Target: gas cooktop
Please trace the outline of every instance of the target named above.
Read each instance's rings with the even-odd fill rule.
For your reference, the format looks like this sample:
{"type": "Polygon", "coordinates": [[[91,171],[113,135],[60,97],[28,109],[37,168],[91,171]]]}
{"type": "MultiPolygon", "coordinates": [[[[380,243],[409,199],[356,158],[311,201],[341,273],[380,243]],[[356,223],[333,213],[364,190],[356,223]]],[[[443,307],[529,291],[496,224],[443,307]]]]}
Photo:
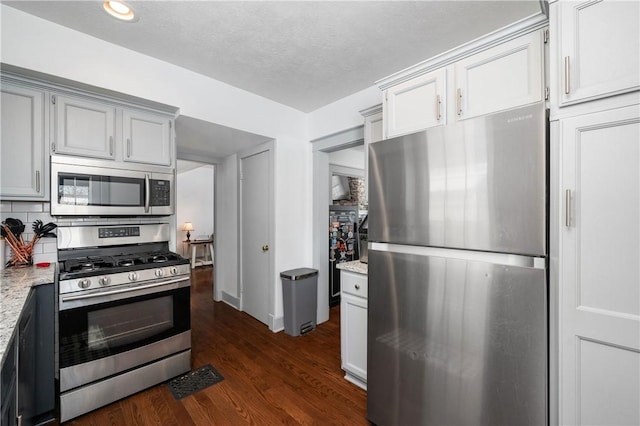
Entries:
{"type": "Polygon", "coordinates": [[[112,274],[123,272],[184,264],[188,264],[189,260],[175,253],[168,251],[156,251],[152,252],[114,255],[99,255],[83,256],[64,260],[60,262],[60,279],[68,279],[99,275],[112,274]]]}

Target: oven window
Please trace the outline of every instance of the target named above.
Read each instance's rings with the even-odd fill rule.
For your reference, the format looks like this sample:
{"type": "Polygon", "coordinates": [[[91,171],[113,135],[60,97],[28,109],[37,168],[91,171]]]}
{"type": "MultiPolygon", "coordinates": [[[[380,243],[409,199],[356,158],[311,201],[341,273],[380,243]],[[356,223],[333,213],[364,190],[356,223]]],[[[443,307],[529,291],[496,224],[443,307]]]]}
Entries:
{"type": "Polygon", "coordinates": [[[190,330],[190,287],[183,287],[177,289],[94,305],[90,305],[59,311],[58,317],[59,325],[59,366],[63,368],[107,357],[151,344],[190,330]]]}
{"type": "Polygon", "coordinates": [[[144,340],[154,335],[160,334],[173,328],[173,299],[170,295],[164,297],[88,312],[87,317],[88,331],[87,344],[90,351],[108,348],[115,348],[144,340]]]}
{"type": "Polygon", "coordinates": [[[65,205],[90,206],[144,206],[144,179],[82,174],[70,174],[60,173],[58,176],[58,203],[65,205]]]}

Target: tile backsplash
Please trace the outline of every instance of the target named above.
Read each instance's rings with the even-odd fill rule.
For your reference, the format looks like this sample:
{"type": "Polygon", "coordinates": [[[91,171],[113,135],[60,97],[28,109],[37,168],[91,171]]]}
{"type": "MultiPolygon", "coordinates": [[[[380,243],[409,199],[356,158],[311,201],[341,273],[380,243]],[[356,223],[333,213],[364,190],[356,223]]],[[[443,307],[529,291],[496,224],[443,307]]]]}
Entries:
{"type": "MultiPolygon", "coordinates": [[[[2,221],[10,217],[21,220],[25,225],[25,230],[23,234],[23,239],[28,242],[33,238],[32,225],[34,221],[39,219],[44,223],[53,222],[60,226],[93,225],[127,224],[169,222],[171,217],[135,218],[97,218],[91,217],[87,218],[75,217],[54,217],[49,214],[50,208],[50,203],[44,202],[6,201],[0,201],[0,217],[2,221]]],[[[57,262],[57,246],[55,238],[42,238],[35,245],[33,251],[33,259],[34,263],[43,262],[57,262]]],[[[9,246],[5,244],[5,259],[2,261],[5,263],[9,260],[11,253],[9,246]]]]}

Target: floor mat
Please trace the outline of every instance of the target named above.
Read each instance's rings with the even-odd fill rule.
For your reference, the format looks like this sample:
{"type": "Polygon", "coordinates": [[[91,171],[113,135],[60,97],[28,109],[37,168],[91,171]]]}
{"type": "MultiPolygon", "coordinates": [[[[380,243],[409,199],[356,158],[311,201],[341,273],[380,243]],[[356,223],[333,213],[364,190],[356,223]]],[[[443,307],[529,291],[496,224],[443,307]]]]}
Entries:
{"type": "Polygon", "coordinates": [[[221,374],[214,369],[210,364],[209,364],[195,370],[173,379],[166,383],[176,401],[183,398],[224,380],[221,374]]]}

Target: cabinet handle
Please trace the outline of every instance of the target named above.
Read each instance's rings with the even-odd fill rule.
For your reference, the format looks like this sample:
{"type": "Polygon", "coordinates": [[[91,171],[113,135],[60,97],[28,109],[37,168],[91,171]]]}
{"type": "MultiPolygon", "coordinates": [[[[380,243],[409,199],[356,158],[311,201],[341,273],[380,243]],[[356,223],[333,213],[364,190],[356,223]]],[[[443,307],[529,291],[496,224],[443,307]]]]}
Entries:
{"type": "Polygon", "coordinates": [[[359,284],[355,284],[355,289],[358,290],[360,289],[360,285],[359,284]]]}
{"type": "Polygon", "coordinates": [[[437,121],[440,121],[441,119],[441,97],[442,96],[438,95],[436,97],[436,117],[437,121]]]}
{"type": "Polygon", "coordinates": [[[131,155],[131,142],[129,138],[127,140],[127,157],[130,157],[131,155]]]}
{"type": "Polygon", "coordinates": [[[565,190],[565,209],[566,207],[565,216],[565,225],[567,228],[571,227],[571,221],[572,199],[572,194],[570,189],[565,190]]]}
{"type": "Polygon", "coordinates": [[[39,193],[40,193],[40,171],[38,170],[35,171],[36,188],[36,192],[39,193]]]}
{"type": "Polygon", "coordinates": [[[570,58],[569,56],[565,56],[564,60],[565,86],[565,94],[570,94],[570,58]]]}
{"type": "Polygon", "coordinates": [[[458,88],[457,91],[457,101],[456,99],[457,105],[457,114],[460,115],[461,115],[462,111],[462,93],[460,88],[458,88]]]}
{"type": "Polygon", "coordinates": [[[109,150],[111,157],[113,154],[113,136],[110,136],[109,141],[109,150]]]}

